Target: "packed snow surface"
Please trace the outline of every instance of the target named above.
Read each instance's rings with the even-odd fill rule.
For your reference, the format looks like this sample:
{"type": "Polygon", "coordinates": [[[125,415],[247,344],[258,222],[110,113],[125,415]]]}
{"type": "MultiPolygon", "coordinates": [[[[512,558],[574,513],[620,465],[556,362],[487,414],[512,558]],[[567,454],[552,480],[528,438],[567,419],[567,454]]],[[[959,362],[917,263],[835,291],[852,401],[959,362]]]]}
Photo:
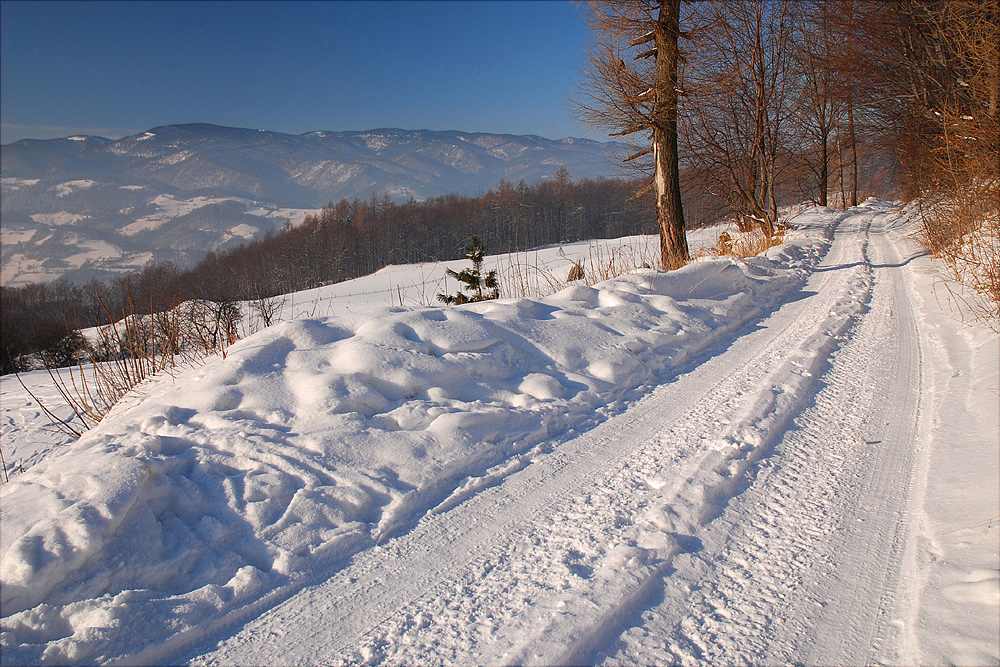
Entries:
{"type": "Polygon", "coordinates": [[[16,441],[34,404],[4,377],[4,443],[20,447],[27,468],[2,487],[2,663],[413,664],[997,663],[1000,659],[1000,581],[997,544],[1000,473],[997,335],[950,319],[936,292],[930,263],[907,238],[907,219],[888,203],[871,200],[848,212],[814,208],[795,217],[785,244],[751,259],[706,258],[671,273],[645,269],[592,285],[573,285],[543,298],[510,298],[458,307],[378,305],[282,322],[236,343],[226,355],[144,384],[81,440],[36,453],[16,441]]]}

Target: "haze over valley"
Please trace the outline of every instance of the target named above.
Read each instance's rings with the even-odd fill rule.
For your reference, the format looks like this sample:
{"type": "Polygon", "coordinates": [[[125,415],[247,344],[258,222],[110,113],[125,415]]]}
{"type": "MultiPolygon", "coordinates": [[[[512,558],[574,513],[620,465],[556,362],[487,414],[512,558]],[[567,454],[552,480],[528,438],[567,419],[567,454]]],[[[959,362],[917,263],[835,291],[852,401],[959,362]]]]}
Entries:
{"type": "Polygon", "coordinates": [[[2,147],[2,279],[5,286],[50,281],[63,275],[78,282],[142,268],[147,262],[169,260],[188,267],[211,250],[222,250],[280,227],[287,221],[296,224],[329,202],[387,196],[394,201],[421,200],[450,194],[477,195],[505,180],[532,184],[553,177],[562,166],[576,179],[614,176],[621,145],[585,139],[550,140],[541,137],[441,131],[384,129],[361,132],[311,132],[301,135],[199,124],[160,127],[118,140],[87,136],[45,140],[24,140],[2,147]]]}

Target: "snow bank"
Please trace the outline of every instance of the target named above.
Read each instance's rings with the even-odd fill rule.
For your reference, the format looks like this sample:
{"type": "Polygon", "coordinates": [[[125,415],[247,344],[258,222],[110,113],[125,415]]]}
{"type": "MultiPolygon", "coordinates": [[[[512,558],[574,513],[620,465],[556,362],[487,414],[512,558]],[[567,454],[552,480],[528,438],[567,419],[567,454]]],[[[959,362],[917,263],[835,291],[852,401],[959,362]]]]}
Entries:
{"type": "Polygon", "coordinates": [[[3,488],[0,574],[3,588],[2,644],[5,664],[157,659],[157,647],[198,638],[249,611],[260,599],[285,594],[361,550],[413,524],[429,510],[454,506],[480,478],[494,478],[512,458],[537,446],[552,446],[614,414],[705,351],[732,338],[737,330],[797,290],[829,244],[831,212],[815,209],[798,217],[788,243],[751,260],[707,259],[669,273],[646,270],[590,287],[575,285],[543,299],[511,299],[454,307],[383,307],[354,315],[284,322],[237,343],[227,356],[145,385],[74,445],[36,465],[3,488]]]}
{"type": "Polygon", "coordinates": [[[921,324],[922,350],[925,371],[918,471],[914,496],[916,500],[903,588],[909,595],[910,610],[900,621],[903,649],[900,662],[916,664],[954,664],[977,665],[1000,664],[1000,508],[1000,414],[998,397],[1000,374],[1000,338],[984,324],[955,321],[955,315],[981,296],[954,282],[912,239],[920,224],[911,209],[906,211],[893,235],[897,244],[908,252],[907,275],[921,324]]]}

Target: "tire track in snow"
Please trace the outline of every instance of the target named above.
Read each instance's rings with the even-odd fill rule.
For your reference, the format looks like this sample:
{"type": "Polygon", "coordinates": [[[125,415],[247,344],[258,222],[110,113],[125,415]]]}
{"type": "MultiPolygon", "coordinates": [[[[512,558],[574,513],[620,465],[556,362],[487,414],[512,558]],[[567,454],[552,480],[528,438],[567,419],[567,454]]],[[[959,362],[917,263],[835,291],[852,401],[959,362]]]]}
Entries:
{"type": "MultiPolygon", "coordinates": [[[[687,480],[681,488],[654,499],[651,508],[636,523],[683,538],[691,545],[685,551],[708,554],[715,552],[702,543],[703,527],[725,512],[727,505],[754,484],[762,459],[765,463],[777,440],[785,433],[792,419],[810,403],[818,388],[818,379],[828,367],[830,357],[855,321],[865,313],[871,292],[871,273],[865,257],[868,242],[862,239],[857,259],[849,254],[850,262],[831,269],[843,274],[843,283],[831,292],[837,296],[828,316],[795,347],[781,363],[771,369],[762,387],[749,394],[748,406],[722,437],[722,442],[732,445],[711,454],[700,466],[695,476],[687,480]]],[[[687,647],[658,655],[655,660],[684,661],[704,661],[711,653],[708,647],[719,646],[719,635],[705,635],[692,627],[698,614],[690,615],[691,592],[688,588],[672,608],[685,616],[680,636],[688,638],[687,647]]],[[[592,662],[616,634],[598,629],[594,640],[582,642],[561,657],[563,664],[592,662]]],[[[731,616],[724,597],[708,597],[708,611],[723,619],[731,616]]],[[[663,576],[654,576],[648,588],[647,603],[654,594],[663,595],[663,576]]],[[[627,599],[622,610],[635,624],[644,607],[629,608],[627,599]]],[[[738,652],[730,650],[714,656],[730,662],[738,652]]],[[[658,574],[663,575],[674,565],[672,559],[661,564],[658,574]]],[[[771,546],[758,535],[754,535],[763,550],[771,546]]],[[[751,650],[748,662],[759,661],[759,653],[751,650]]],[[[868,220],[863,218],[861,231],[866,237],[868,220]]],[[[649,656],[633,656],[634,660],[650,662],[649,656]]],[[[737,646],[745,651],[749,646],[744,641],[737,646]]],[[[618,630],[624,629],[628,623],[620,622],[618,630]]],[[[849,220],[844,228],[857,220],[849,220]]],[[[654,639],[662,641],[662,633],[654,639]]]]}
{"type": "MultiPolygon", "coordinates": [[[[587,540],[587,546],[591,548],[596,544],[609,543],[613,546],[596,561],[603,562],[603,569],[615,572],[604,585],[582,592],[587,587],[577,582],[572,593],[557,595],[556,604],[533,603],[532,608],[496,645],[508,648],[504,651],[483,654],[445,655],[433,653],[433,646],[417,644],[401,655],[397,652],[379,656],[390,644],[385,640],[401,628],[384,628],[381,641],[366,646],[367,652],[354,654],[354,659],[391,656],[389,662],[425,659],[430,655],[432,660],[522,663],[560,663],[573,664],[587,662],[588,651],[617,634],[635,604],[640,604],[650,595],[659,575],[666,569],[672,556],[681,546],[697,548],[697,537],[673,535],[674,544],[660,536],[658,545],[655,532],[642,531],[626,540],[622,532],[613,530],[604,530],[600,540],[587,540]],[[573,611],[574,602],[591,602],[591,614],[573,611]],[[509,637],[517,637],[515,650],[509,650],[509,637]],[[622,565],[628,570],[627,574],[621,574],[622,565]],[[679,537],[682,545],[676,543],[679,537]]],[[[578,518],[587,514],[571,509],[554,517],[552,528],[558,535],[544,540],[534,533],[529,541],[537,546],[533,553],[517,554],[517,562],[536,562],[551,553],[568,552],[558,543],[573,544],[582,529],[594,523],[591,516],[581,522],[578,518]]],[[[636,496],[632,489],[622,488],[621,479],[635,472],[636,465],[630,465],[620,472],[615,480],[604,480],[594,488],[607,488],[603,495],[615,499],[636,496]]],[[[861,280],[855,282],[840,303],[856,313],[858,307],[846,305],[860,295],[862,302],[870,289],[870,271],[862,271],[861,280]]],[[[614,502],[595,503],[589,495],[581,504],[582,508],[606,516],[620,515],[625,508],[636,512],[636,506],[613,508],[614,502]]],[[[484,609],[484,600],[474,599],[466,603],[472,613],[464,618],[445,624],[453,628],[476,627],[476,613],[484,609]]],[[[463,592],[467,597],[470,583],[488,576],[491,567],[473,571],[464,581],[463,592]]],[[[853,320],[842,316],[834,331],[821,332],[812,337],[828,341],[853,320]]],[[[469,645],[468,639],[454,636],[441,643],[453,648],[456,644],[469,645]]],[[[724,499],[734,493],[733,485],[723,484],[727,488],[715,492],[724,499]]],[[[824,364],[828,355],[818,351],[808,358],[824,364]]],[[[790,365],[800,369],[809,365],[793,358],[790,365]]],[[[772,411],[758,408],[749,412],[756,415],[768,415],[772,411]]],[[[423,599],[415,607],[423,609],[426,618],[428,599],[423,599]]],[[[493,591],[510,591],[510,586],[490,586],[493,591]]],[[[582,564],[567,563],[570,574],[582,564]]],[[[579,558],[584,554],[569,549],[569,555],[579,558]]],[[[555,575],[549,579],[558,583],[560,574],[555,567],[555,575]]],[[[519,589],[512,597],[523,597],[527,592],[519,589]]],[[[564,578],[563,587],[569,590],[571,582],[564,578]]],[[[772,425],[772,429],[781,432],[781,425],[772,425]]],[[[650,470],[649,460],[640,467],[650,470]]],[[[591,558],[591,565],[585,568],[592,571],[595,559],[591,558]]],[[[708,521],[712,516],[702,516],[700,522],[708,521]]],[[[704,514],[704,506],[695,514],[704,514]]]]}
{"type": "MultiPolygon", "coordinates": [[[[791,351],[840,305],[852,284],[841,272],[816,273],[806,288],[817,290],[811,297],[787,304],[726,350],[651,394],[628,411],[627,417],[612,419],[591,432],[540,455],[527,466],[455,508],[426,518],[413,531],[356,557],[353,563],[324,584],[305,590],[251,624],[214,653],[201,658],[211,663],[280,664],[337,660],[372,662],[550,662],[585,654],[640,604],[678,550],[697,548],[697,538],[662,529],[638,531],[633,522],[650,500],[679,492],[670,482],[689,480],[719,462],[719,447],[733,449],[727,442],[704,436],[724,429],[746,409],[743,398],[786,361],[791,351]],[[294,640],[283,642],[274,633],[295,626],[294,640]],[[661,433],[664,411],[680,426],[661,433]],[[327,607],[321,616],[309,617],[319,607],[327,607]],[[565,645],[580,640],[568,655],[565,645]]],[[[839,233],[827,261],[843,262],[851,236],[839,233]]]]}
{"type": "Polygon", "coordinates": [[[835,358],[813,405],[803,412],[761,468],[756,487],[733,503],[732,509],[705,533],[705,550],[677,558],[661,604],[643,614],[640,622],[618,641],[607,663],[748,663],[866,664],[893,658],[891,613],[903,546],[909,484],[919,392],[919,362],[914,320],[899,273],[897,257],[882,234],[874,235],[875,255],[892,264],[876,269],[872,306],[835,358]]]}
{"type": "MultiPolygon", "coordinates": [[[[870,383],[877,385],[868,422],[873,430],[869,437],[873,445],[864,450],[864,459],[858,463],[858,472],[864,479],[870,505],[856,504],[855,524],[838,536],[835,552],[843,555],[840,570],[856,592],[853,596],[841,595],[822,620],[818,643],[826,656],[844,657],[845,662],[861,657],[867,663],[892,661],[898,658],[900,622],[893,617],[902,561],[907,538],[909,504],[916,458],[915,448],[923,372],[916,318],[909,298],[898,252],[885,235],[883,226],[882,233],[876,237],[876,249],[885,288],[881,295],[887,304],[877,310],[881,318],[869,318],[872,326],[857,337],[868,346],[868,359],[877,360],[885,370],[879,376],[869,370],[870,383]],[[832,652],[826,639],[838,636],[852,636],[854,644],[844,643],[839,653],[832,652]],[[864,633],[848,633],[846,627],[837,627],[836,619],[852,628],[860,626],[864,633]],[[867,591],[871,591],[871,604],[859,604],[867,591]],[[859,558],[848,559],[852,549],[859,558]]],[[[887,225],[895,217],[882,214],[882,222],[887,225]]]]}

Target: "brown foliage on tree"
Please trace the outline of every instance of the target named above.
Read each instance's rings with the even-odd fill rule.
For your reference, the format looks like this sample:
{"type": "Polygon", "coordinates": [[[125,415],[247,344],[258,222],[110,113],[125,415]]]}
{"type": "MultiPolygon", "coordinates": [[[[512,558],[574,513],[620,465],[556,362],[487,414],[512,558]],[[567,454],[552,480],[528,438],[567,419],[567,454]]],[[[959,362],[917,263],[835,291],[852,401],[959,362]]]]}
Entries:
{"type": "Polygon", "coordinates": [[[1000,75],[1000,0],[908,0],[894,4],[866,3],[865,39],[859,41],[859,55],[871,64],[864,72],[872,89],[882,93],[872,104],[884,123],[906,172],[906,198],[919,200],[923,209],[923,240],[931,252],[945,260],[954,276],[986,297],[985,304],[971,304],[974,314],[1000,330],[1000,127],[998,116],[1000,75]]]}

